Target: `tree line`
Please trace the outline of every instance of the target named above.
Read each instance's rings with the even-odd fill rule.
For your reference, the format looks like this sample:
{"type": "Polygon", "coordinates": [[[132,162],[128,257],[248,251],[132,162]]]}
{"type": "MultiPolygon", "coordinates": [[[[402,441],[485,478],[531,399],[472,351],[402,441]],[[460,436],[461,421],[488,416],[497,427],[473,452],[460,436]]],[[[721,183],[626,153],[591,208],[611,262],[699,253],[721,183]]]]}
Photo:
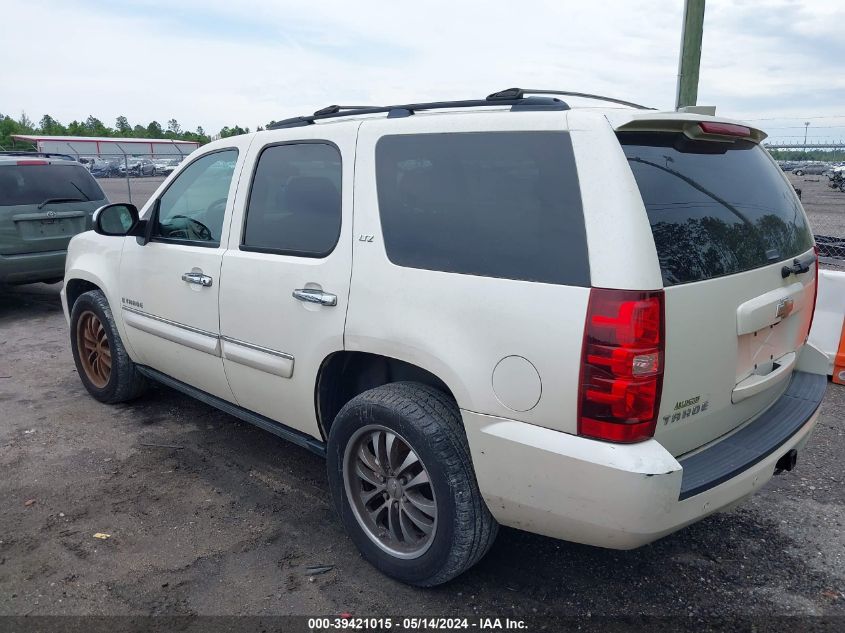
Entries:
{"type": "MultiPolygon", "coordinates": [[[[89,116],[83,121],[74,120],[65,125],[48,114],[43,115],[37,123],[33,122],[24,111],[18,119],[0,113],[0,149],[10,149],[13,145],[12,135],[40,134],[50,136],[82,136],[159,139],[164,138],[197,142],[203,145],[211,140],[211,136],[200,126],[194,131],[184,130],[176,119],[170,119],[164,126],[156,121],[152,121],[145,126],[139,124],[131,125],[126,116],[118,116],[113,127],[108,126],[95,116],[89,116]]],[[[218,133],[218,137],[227,137],[251,132],[249,128],[235,125],[223,127],[218,133]]],[[[15,141],[13,146],[20,147],[21,141],[15,141]]]]}
{"type": "Polygon", "coordinates": [[[777,160],[794,161],[830,161],[845,160],[845,152],[826,149],[806,149],[796,150],[770,149],[769,151],[773,158],[777,160]]]}

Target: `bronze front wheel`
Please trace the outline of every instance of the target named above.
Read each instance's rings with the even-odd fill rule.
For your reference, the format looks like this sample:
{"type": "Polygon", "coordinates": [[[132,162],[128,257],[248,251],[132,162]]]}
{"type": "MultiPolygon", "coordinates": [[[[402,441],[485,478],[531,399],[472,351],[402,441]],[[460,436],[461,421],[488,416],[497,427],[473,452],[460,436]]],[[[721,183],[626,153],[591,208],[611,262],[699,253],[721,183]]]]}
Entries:
{"type": "Polygon", "coordinates": [[[106,330],[99,318],[93,311],[87,310],[78,318],[76,336],[80,363],[88,379],[95,387],[102,389],[107,385],[111,377],[112,357],[106,330]]]}

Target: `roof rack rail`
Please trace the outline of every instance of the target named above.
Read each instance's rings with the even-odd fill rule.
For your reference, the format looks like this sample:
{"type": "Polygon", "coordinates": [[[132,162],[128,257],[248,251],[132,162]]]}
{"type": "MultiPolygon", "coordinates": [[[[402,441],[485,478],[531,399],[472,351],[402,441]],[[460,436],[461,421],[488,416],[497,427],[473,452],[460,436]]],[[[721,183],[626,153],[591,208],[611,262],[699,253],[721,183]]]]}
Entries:
{"type": "Polygon", "coordinates": [[[10,156],[31,157],[54,158],[73,161],[77,161],[76,157],[66,154],[21,150],[0,150],[0,156],[10,156]]]}
{"type": "Polygon", "coordinates": [[[570,110],[568,103],[554,97],[542,96],[526,96],[535,95],[570,96],[605,101],[639,109],[654,109],[634,103],[609,97],[577,92],[551,90],[510,88],[505,90],[493,93],[484,99],[434,102],[386,106],[349,106],[331,105],[316,111],[311,115],[294,117],[279,121],[267,127],[268,130],[309,125],[319,120],[347,116],[354,116],[385,113],[391,118],[409,116],[418,111],[499,106],[509,106],[516,111],[541,110],[570,110]]]}
{"type": "Polygon", "coordinates": [[[315,116],[338,113],[345,110],[357,110],[369,108],[374,106],[352,106],[330,105],[316,111],[312,114],[315,116]]]}
{"type": "Polygon", "coordinates": [[[521,97],[511,99],[501,98],[419,103],[384,106],[366,106],[360,107],[331,105],[316,111],[313,115],[294,117],[277,122],[267,127],[268,130],[309,125],[318,120],[348,116],[355,116],[372,114],[387,113],[389,118],[403,117],[411,115],[418,111],[483,107],[512,106],[512,110],[566,110],[570,108],[564,101],[555,98],[541,97],[521,97]]]}
{"type": "Polygon", "coordinates": [[[528,94],[569,96],[604,101],[632,107],[637,109],[654,110],[652,108],[631,102],[604,96],[578,92],[540,89],[529,89],[512,88],[494,93],[487,97],[488,100],[507,100],[523,98],[528,94]]]}

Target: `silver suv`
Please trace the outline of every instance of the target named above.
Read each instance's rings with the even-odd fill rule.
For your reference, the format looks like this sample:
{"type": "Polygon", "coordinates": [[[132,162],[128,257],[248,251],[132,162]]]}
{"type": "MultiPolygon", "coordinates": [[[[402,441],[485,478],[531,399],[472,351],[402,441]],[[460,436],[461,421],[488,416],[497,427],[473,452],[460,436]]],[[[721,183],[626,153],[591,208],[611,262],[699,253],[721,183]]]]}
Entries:
{"type": "Polygon", "coordinates": [[[197,150],[166,180],[140,213],[128,204],[100,208],[94,230],[72,240],[63,296],[78,374],[93,397],[112,404],[139,396],[151,379],[177,389],[326,457],[333,500],[350,536],[367,559],[392,577],[425,587],[445,582],[477,562],[492,544],[499,524],[610,549],[638,547],[737,502],[761,487],[777,470],[791,470],[814,426],[826,384],[827,358],[806,342],[814,310],[817,264],[812,233],[794,190],[760,143],[765,134],[743,123],[690,113],[662,112],[599,97],[584,108],[570,108],[559,91],[531,95],[515,88],[478,100],[351,109],[336,106],[282,122],[267,131],[222,139],[197,150]]]}

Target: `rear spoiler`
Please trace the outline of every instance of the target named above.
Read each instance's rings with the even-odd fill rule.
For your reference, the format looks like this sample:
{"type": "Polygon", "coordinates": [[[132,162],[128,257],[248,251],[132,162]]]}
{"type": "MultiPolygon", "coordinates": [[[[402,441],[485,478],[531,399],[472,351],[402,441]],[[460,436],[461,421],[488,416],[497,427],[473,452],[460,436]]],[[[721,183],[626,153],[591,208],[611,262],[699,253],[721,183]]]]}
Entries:
{"type": "Polygon", "coordinates": [[[768,137],[764,132],[739,121],[718,118],[692,113],[664,113],[656,112],[634,116],[621,116],[614,114],[608,114],[607,118],[617,132],[681,132],[690,138],[699,140],[726,141],[734,141],[738,139],[748,140],[758,144],[768,137]]]}

